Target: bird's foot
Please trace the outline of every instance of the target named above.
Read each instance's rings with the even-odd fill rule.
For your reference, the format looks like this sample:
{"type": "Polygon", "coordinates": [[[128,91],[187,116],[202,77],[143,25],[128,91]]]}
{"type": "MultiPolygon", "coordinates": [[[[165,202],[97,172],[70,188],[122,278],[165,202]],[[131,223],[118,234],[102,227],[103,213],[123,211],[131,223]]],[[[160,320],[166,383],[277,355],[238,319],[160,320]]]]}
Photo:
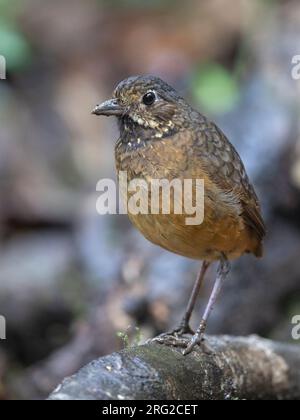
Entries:
{"type": "Polygon", "coordinates": [[[186,335],[190,335],[195,336],[195,333],[191,328],[188,323],[182,321],[180,325],[172,330],[168,332],[161,334],[150,341],[154,342],[168,346],[177,347],[181,348],[186,349],[189,344],[191,340],[189,336],[188,338],[186,335]]]}
{"type": "Polygon", "coordinates": [[[167,334],[169,333],[164,333],[152,339],[151,342],[173,347],[186,348],[189,342],[189,339],[181,336],[181,337],[175,335],[167,334]]]}
{"type": "Polygon", "coordinates": [[[185,347],[189,340],[185,335],[193,335],[195,334],[191,328],[190,327],[188,323],[182,322],[178,327],[168,332],[161,334],[157,337],[155,337],[152,341],[167,345],[178,347],[185,347]]]}
{"type": "Polygon", "coordinates": [[[167,334],[169,333],[164,333],[150,340],[152,342],[172,347],[175,347],[183,349],[182,354],[186,355],[192,352],[192,351],[197,345],[201,346],[203,353],[210,355],[214,354],[214,350],[207,344],[204,334],[198,335],[200,334],[194,334],[192,338],[181,336],[173,335],[167,334]]]}
{"type": "Polygon", "coordinates": [[[191,340],[190,339],[186,347],[183,352],[183,355],[186,355],[192,352],[192,351],[196,345],[202,345],[204,342],[204,336],[205,335],[196,333],[197,334],[194,334],[191,340]]]}
{"type": "Polygon", "coordinates": [[[196,345],[200,346],[202,351],[207,355],[214,355],[215,353],[214,348],[210,347],[205,337],[204,333],[195,333],[192,338],[188,343],[186,347],[183,352],[183,355],[186,355],[192,352],[196,345]]]}

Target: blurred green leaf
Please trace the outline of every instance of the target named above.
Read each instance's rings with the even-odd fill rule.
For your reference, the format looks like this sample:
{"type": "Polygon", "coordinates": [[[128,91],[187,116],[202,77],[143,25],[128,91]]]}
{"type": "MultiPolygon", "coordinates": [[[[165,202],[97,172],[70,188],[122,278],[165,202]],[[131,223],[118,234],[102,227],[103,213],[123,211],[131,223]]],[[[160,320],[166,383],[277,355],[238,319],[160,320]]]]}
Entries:
{"type": "Polygon", "coordinates": [[[204,111],[215,114],[228,112],[235,106],[239,98],[239,87],[235,79],[225,68],[218,64],[214,63],[210,63],[201,67],[196,73],[192,80],[192,91],[195,99],[204,111]]]}
{"type": "Polygon", "coordinates": [[[6,25],[0,24],[0,55],[4,56],[6,60],[7,70],[19,70],[23,68],[27,65],[30,60],[31,54],[30,47],[24,35],[12,27],[6,25]]]}
{"type": "Polygon", "coordinates": [[[14,19],[17,14],[25,7],[26,3],[26,1],[16,0],[0,0],[0,7],[1,13],[0,20],[2,19],[6,21],[7,23],[7,19],[11,19],[10,20],[14,19]]]}

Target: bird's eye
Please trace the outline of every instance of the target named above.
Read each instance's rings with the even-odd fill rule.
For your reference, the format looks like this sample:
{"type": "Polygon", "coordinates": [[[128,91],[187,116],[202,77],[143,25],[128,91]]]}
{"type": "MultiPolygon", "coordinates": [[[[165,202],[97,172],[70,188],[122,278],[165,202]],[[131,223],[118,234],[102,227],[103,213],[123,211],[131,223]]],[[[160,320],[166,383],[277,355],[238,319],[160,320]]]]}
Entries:
{"type": "Polygon", "coordinates": [[[145,95],[144,95],[142,100],[144,104],[148,106],[152,105],[155,101],[156,100],[156,96],[154,92],[152,91],[147,92],[145,95]]]}

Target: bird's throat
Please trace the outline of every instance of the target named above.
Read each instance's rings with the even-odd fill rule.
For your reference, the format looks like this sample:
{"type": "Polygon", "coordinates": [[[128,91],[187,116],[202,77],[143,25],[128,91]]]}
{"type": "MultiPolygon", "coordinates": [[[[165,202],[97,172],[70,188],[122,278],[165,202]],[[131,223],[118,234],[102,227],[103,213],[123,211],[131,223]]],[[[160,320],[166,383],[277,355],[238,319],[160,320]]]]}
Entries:
{"type": "Polygon", "coordinates": [[[134,150],[143,147],[152,142],[158,141],[175,134],[176,128],[172,122],[162,122],[154,124],[155,123],[146,123],[141,120],[134,120],[127,116],[126,116],[119,119],[120,140],[118,141],[128,148],[134,150]]]}

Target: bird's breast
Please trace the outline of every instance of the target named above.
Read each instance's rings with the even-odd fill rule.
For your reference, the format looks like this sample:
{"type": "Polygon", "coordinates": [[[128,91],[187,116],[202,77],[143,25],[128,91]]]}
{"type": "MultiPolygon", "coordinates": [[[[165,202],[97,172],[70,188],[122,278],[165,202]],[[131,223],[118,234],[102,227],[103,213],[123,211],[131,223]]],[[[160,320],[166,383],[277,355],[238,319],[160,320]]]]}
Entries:
{"type": "Polygon", "coordinates": [[[126,174],[126,183],[120,184],[120,190],[124,203],[127,207],[129,218],[139,231],[150,241],[172,252],[195,259],[218,259],[221,252],[225,252],[228,256],[238,256],[243,252],[244,230],[238,215],[238,209],[223,202],[216,187],[198,165],[197,173],[188,170],[188,164],[189,154],[184,147],[177,150],[166,150],[166,144],[160,143],[156,145],[149,145],[145,148],[137,149],[133,151],[123,151],[120,155],[116,150],[116,166],[118,171],[126,174]],[[204,194],[202,203],[195,203],[196,191],[196,183],[194,182],[189,190],[183,190],[182,201],[182,214],[177,214],[175,210],[178,197],[174,195],[174,189],[164,190],[164,199],[170,203],[170,214],[163,214],[163,206],[162,189],[159,194],[159,214],[153,214],[151,210],[153,205],[153,181],[165,180],[171,182],[176,179],[183,183],[189,176],[192,181],[203,180],[204,184],[204,194]],[[195,216],[184,210],[186,202],[203,206],[203,217],[197,225],[187,225],[187,219],[195,216]],[[136,203],[140,209],[136,212],[131,210],[136,203]],[[143,181],[136,184],[131,183],[136,181],[143,181]],[[143,206],[140,200],[144,200],[143,206]]]}

